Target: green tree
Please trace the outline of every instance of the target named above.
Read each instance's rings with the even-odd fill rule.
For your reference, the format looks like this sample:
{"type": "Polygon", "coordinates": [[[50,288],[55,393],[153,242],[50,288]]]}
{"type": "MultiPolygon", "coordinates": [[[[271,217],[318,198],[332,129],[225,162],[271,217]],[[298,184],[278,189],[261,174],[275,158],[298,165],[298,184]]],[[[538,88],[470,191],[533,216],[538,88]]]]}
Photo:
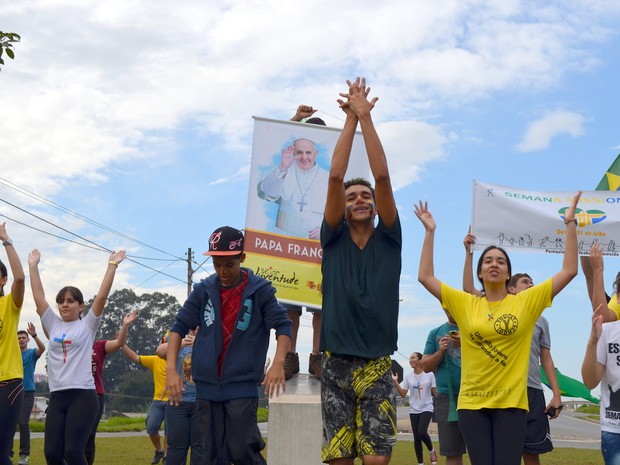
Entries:
{"type": "Polygon", "coordinates": [[[153,398],[154,391],[151,372],[143,367],[137,370],[128,372],[123,376],[114,393],[108,394],[107,410],[107,415],[111,415],[112,411],[125,412],[146,412],[150,403],[153,398]]]}
{"type": "Polygon", "coordinates": [[[9,58],[14,59],[14,53],[13,49],[14,47],[14,43],[20,42],[21,38],[19,34],[15,33],[7,32],[0,31],[0,66],[5,64],[3,57],[5,53],[9,58]]]}
{"type": "MultiPolygon", "coordinates": [[[[120,329],[124,315],[134,310],[139,311],[139,317],[130,325],[127,343],[136,353],[149,355],[154,354],[157,347],[172,325],[177,312],[180,306],[175,296],[158,292],[137,296],[134,291],[129,289],[122,289],[114,292],[108,298],[97,339],[114,340],[120,329]]],[[[152,381],[151,372],[127,359],[120,351],[107,356],[103,374],[106,391],[111,397],[119,393],[120,383],[141,371],[147,372],[152,398],[152,381]]],[[[92,305],[93,298],[84,305],[87,313],[92,305]]]]}

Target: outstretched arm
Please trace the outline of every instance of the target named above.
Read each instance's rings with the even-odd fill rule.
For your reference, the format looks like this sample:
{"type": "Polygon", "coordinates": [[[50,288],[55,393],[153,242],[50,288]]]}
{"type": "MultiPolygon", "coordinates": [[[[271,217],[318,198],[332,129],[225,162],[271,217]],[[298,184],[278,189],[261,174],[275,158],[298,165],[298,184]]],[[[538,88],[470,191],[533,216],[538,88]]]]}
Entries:
{"type": "MultiPolygon", "coordinates": [[[[328,187],[324,212],[325,221],[329,227],[333,229],[337,227],[343,219],[345,212],[345,198],[344,179],[348,167],[355,131],[357,127],[358,119],[349,106],[348,102],[338,99],[339,106],[346,114],[345,122],[342,130],[334,149],[331,164],[328,183],[328,187]]],[[[346,93],[341,93],[340,96],[346,96],[346,93]]]]}
{"type": "Polygon", "coordinates": [[[596,353],[598,342],[600,338],[602,330],[603,317],[600,313],[600,307],[593,313],[592,320],[592,324],[590,336],[588,340],[585,354],[581,370],[583,383],[590,389],[595,388],[600,382],[605,371],[606,367],[598,362],[596,353]]]}
{"type": "Polygon", "coordinates": [[[581,266],[586,282],[588,293],[589,299],[592,300],[593,296],[593,271],[590,259],[590,257],[584,256],[580,256],[580,260],[581,266]]]}
{"type": "Polygon", "coordinates": [[[560,415],[562,407],[561,397],[561,393],[556,375],[554,363],[550,349],[541,346],[540,363],[545,373],[549,383],[550,388],[553,393],[553,397],[546,407],[545,412],[547,412],[552,406],[555,410],[555,414],[550,419],[555,419],[560,415]]]}
{"type": "Polygon", "coordinates": [[[6,223],[2,223],[0,226],[0,240],[4,246],[7,254],[8,260],[12,275],[11,296],[17,308],[21,308],[24,299],[25,289],[25,276],[23,268],[15,248],[6,231],[6,223]]]}
{"type": "Polygon", "coordinates": [[[41,340],[38,336],[36,329],[33,323],[32,322],[28,322],[27,326],[27,330],[28,334],[32,337],[37,346],[36,353],[37,357],[41,356],[45,350],[45,346],[41,340]]]}
{"type": "Polygon", "coordinates": [[[105,346],[105,353],[110,354],[118,350],[126,344],[128,333],[128,328],[138,316],[138,312],[139,311],[135,310],[125,315],[123,319],[121,329],[118,334],[115,340],[110,340],[106,341],[105,346]]]}
{"type": "Polygon", "coordinates": [[[30,252],[28,259],[30,283],[37,312],[41,317],[49,305],[46,299],[40,275],[38,266],[41,257],[40,253],[36,248],[30,252]]]}
{"type": "Polygon", "coordinates": [[[616,321],[617,317],[616,313],[608,306],[607,297],[604,288],[604,265],[603,258],[599,243],[597,242],[591,246],[590,253],[589,262],[591,269],[591,301],[593,311],[600,307],[604,322],[616,321]]]}
{"type": "Polygon", "coordinates": [[[419,282],[433,295],[441,302],[441,282],[434,276],[434,237],[436,226],[434,218],[428,209],[427,203],[420,201],[418,205],[414,205],[414,210],[416,215],[420,220],[424,226],[426,231],[420,258],[419,272],[418,277],[419,282]]]}
{"type": "Polygon", "coordinates": [[[139,355],[125,344],[121,348],[124,355],[129,359],[135,363],[140,363],[140,359],[139,355]]]}
{"type": "Polygon", "coordinates": [[[392,378],[394,386],[396,390],[399,394],[401,397],[406,398],[407,396],[407,390],[403,389],[398,381],[398,377],[399,376],[394,373],[392,373],[392,378]]]}
{"type": "Polygon", "coordinates": [[[386,156],[372,119],[371,112],[378,98],[376,97],[369,101],[367,97],[371,88],[366,86],[365,78],[358,77],[354,83],[347,82],[349,86],[349,94],[343,95],[349,99],[348,104],[359,120],[372,174],[375,181],[375,198],[378,214],[388,228],[394,224],[397,216],[397,211],[390,178],[386,156]]]}
{"type": "Polygon", "coordinates": [[[481,292],[474,286],[473,267],[473,252],[472,247],[475,242],[475,236],[471,232],[471,226],[464,240],[465,252],[465,257],[463,273],[463,290],[473,295],[480,296],[481,292]]]}
{"type": "Polygon", "coordinates": [[[118,252],[114,251],[110,254],[108,263],[104,277],[99,290],[93,302],[91,309],[94,315],[98,317],[102,315],[105,304],[113,283],[116,270],[125,257],[125,250],[121,250],[118,252]]]}
{"type": "Polygon", "coordinates": [[[576,228],[575,212],[577,204],[583,192],[579,191],[573,198],[569,207],[565,213],[566,233],[566,242],[564,250],[564,256],[562,269],[552,277],[552,296],[554,297],[577,275],[578,269],[578,254],[576,228]]]}

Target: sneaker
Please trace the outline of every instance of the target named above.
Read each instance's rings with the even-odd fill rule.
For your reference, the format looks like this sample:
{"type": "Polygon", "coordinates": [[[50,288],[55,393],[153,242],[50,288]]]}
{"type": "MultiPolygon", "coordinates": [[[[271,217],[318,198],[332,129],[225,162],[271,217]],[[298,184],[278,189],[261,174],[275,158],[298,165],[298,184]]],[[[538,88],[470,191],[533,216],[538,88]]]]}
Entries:
{"type": "Polygon", "coordinates": [[[153,458],[151,462],[152,465],[155,465],[159,463],[163,458],[164,460],[164,451],[162,450],[158,451],[155,451],[154,457],[153,458]]]}
{"type": "Polygon", "coordinates": [[[435,450],[431,450],[433,451],[430,451],[430,455],[431,463],[433,465],[437,465],[438,461],[437,460],[437,454],[435,450]]]}
{"type": "Polygon", "coordinates": [[[30,463],[30,461],[29,456],[24,455],[20,455],[19,462],[18,460],[18,465],[29,465],[30,463]]]}
{"type": "Polygon", "coordinates": [[[320,380],[321,378],[321,371],[322,355],[321,353],[315,354],[311,353],[309,357],[309,373],[313,375],[320,380]]]}
{"type": "Polygon", "coordinates": [[[284,363],[284,368],[285,380],[289,380],[294,374],[299,373],[299,361],[298,354],[293,352],[287,352],[284,363]]]}

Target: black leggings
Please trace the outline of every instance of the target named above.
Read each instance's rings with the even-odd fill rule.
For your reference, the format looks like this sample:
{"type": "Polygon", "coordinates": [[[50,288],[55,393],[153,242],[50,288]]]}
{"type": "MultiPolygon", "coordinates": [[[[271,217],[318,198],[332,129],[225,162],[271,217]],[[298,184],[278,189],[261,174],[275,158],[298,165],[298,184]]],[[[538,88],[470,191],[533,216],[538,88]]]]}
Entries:
{"type": "Polygon", "coordinates": [[[0,465],[12,465],[12,460],[9,454],[12,449],[13,440],[23,399],[23,379],[15,379],[0,381],[0,465]]]}
{"type": "Polygon", "coordinates": [[[410,413],[410,418],[414,440],[414,448],[418,463],[424,463],[423,456],[423,443],[426,445],[429,451],[433,450],[433,445],[430,437],[428,433],[428,429],[432,416],[432,412],[423,412],[419,414],[410,413]]]}
{"type": "Polygon", "coordinates": [[[96,418],[89,436],[85,451],[87,461],[88,465],[93,465],[95,457],[96,447],[95,441],[97,429],[101,419],[104,409],[104,394],[97,394],[98,404],[98,409],[96,418]]]}
{"type": "Polygon", "coordinates": [[[525,410],[515,408],[499,409],[489,409],[485,408],[478,410],[458,410],[459,426],[463,435],[472,465],[520,465],[526,431],[526,415],[525,410]]]}
{"type": "Polygon", "coordinates": [[[98,412],[98,403],[96,390],[74,389],[51,392],[48,406],[45,426],[44,449],[47,465],[63,465],[66,459],[66,465],[87,465],[85,454],[86,445],[98,412]]]}

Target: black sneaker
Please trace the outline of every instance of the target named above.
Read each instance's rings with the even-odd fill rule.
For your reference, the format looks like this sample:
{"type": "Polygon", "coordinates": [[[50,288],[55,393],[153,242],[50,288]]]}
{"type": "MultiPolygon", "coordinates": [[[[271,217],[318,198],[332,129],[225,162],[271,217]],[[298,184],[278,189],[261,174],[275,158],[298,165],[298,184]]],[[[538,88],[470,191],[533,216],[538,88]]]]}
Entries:
{"type": "Polygon", "coordinates": [[[164,460],[164,451],[162,450],[158,451],[155,451],[154,457],[153,458],[151,462],[152,465],[155,465],[159,463],[163,458],[164,460]]]}

